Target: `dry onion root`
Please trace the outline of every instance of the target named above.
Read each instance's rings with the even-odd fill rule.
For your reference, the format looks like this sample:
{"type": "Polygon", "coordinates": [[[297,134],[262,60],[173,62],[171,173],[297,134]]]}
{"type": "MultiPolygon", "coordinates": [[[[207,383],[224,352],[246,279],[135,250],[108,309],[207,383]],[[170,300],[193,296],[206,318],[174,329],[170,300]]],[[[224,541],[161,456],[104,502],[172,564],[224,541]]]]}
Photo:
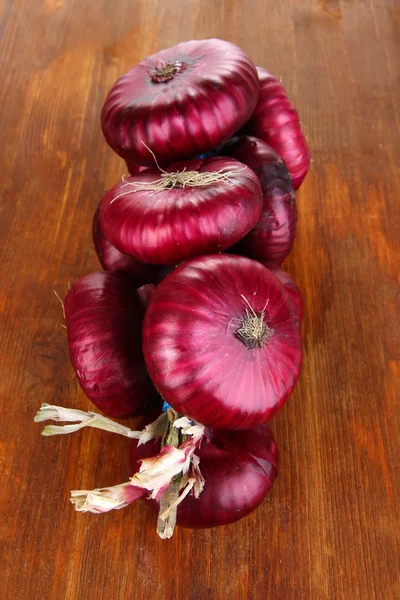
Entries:
{"type": "Polygon", "coordinates": [[[155,165],[160,172],[160,179],[150,182],[142,181],[135,181],[131,182],[126,179],[133,174],[129,173],[122,175],[121,179],[124,184],[121,188],[129,186],[133,189],[128,192],[125,192],[113,199],[111,203],[115,202],[120,196],[141,190],[146,191],[160,191],[168,189],[173,189],[177,187],[205,187],[216,183],[228,181],[235,186],[235,181],[231,178],[247,168],[238,166],[232,169],[225,167],[217,171],[206,172],[192,171],[187,171],[185,166],[182,171],[168,172],[161,168],[153,151],[142,142],[145,147],[153,158],[155,165]]]}

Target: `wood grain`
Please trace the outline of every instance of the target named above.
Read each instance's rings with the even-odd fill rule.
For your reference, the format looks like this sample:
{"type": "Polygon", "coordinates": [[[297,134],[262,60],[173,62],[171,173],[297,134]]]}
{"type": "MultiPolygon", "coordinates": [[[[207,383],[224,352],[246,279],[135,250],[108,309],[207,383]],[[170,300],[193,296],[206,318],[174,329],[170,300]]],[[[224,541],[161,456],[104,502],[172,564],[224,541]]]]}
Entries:
{"type": "Polygon", "coordinates": [[[394,0],[280,0],[186,0],[182,2],[154,0],[0,0],[0,91],[2,172],[0,213],[1,337],[0,387],[1,423],[0,555],[2,559],[0,597],[9,600],[153,599],[228,600],[396,600],[400,599],[399,497],[400,493],[399,390],[400,358],[399,297],[400,83],[399,73],[400,5],[394,0]],[[102,101],[115,79],[144,56],[182,40],[217,36],[237,43],[258,63],[280,77],[299,111],[314,155],[313,167],[298,195],[299,225],[297,238],[287,266],[304,292],[304,371],[292,399],[272,423],[282,451],[282,468],[272,494],[254,514],[234,525],[205,531],[178,530],[172,540],[162,542],[155,534],[155,518],[142,503],[102,516],[76,514],[68,502],[69,490],[117,483],[128,478],[127,441],[101,431],[85,431],[59,439],[43,439],[32,418],[42,401],[90,409],[70,367],[60,307],[52,291],[63,294],[68,283],[99,267],[91,243],[91,217],[101,196],[123,173],[123,162],[105,145],[98,122],[102,101]]]}

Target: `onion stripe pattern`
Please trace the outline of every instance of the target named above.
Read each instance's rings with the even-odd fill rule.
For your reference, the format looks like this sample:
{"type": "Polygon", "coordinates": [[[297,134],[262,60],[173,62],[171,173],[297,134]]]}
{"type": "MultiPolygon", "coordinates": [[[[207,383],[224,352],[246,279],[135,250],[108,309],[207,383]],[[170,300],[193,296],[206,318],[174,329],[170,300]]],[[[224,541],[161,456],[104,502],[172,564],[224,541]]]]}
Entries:
{"type": "Polygon", "coordinates": [[[146,58],[117,80],[106,98],[101,117],[102,129],[107,142],[120,156],[129,161],[152,166],[154,162],[146,147],[150,148],[161,162],[166,164],[210,150],[233,135],[250,118],[258,99],[260,85],[254,65],[244,52],[232,43],[216,39],[184,42],[146,58]]]}
{"type": "Polygon", "coordinates": [[[311,163],[311,156],[307,141],[301,127],[301,123],[297,111],[288,98],[281,82],[263,68],[257,67],[261,87],[259,100],[252,116],[246,127],[246,132],[263,140],[277,152],[286,164],[292,179],[294,189],[297,190],[303,182],[311,163]]]}
{"type": "Polygon", "coordinates": [[[124,274],[113,272],[98,272],[84,276],[72,286],[65,299],[65,314],[70,358],[82,389],[95,405],[108,415],[118,417],[130,415],[147,404],[155,392],[145,366],[141,346],[141,329],[145,309],[143,301],[132,280],[124,274]]]}
{"type": "Polygon", "coordinates": [[[293,389],[300,373],[302,358],[300,324],[297,311],[287,291],[274,274],[261,264],[246,258],[225,254],[197,258],[177,268],[158,285],[147,310],[143,328],[143,350],[147,367],[154,384],[164,399],[178,412],[209,427],[228,429],[251,428],[270,419],[283,404],[293,389]],[[260,316],[263,311],[268,334],[262,347],[247,347],[236,335],[250,304],[253,313],[260,316]]]}

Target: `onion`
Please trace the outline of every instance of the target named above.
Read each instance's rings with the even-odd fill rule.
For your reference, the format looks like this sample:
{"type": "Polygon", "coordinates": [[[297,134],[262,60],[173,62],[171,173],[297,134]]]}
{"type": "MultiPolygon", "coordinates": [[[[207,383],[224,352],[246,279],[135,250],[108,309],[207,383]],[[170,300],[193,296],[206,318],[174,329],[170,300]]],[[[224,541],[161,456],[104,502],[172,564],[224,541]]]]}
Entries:
{"type": "Polygon", "coordinates": [[[164,399],[178,412],[206,426],[224,429],[237,429],[253,427],[270,419],[285,402],[299,377],[302,359],[300,323],[290,296],[275,275],[258,262],[246,258],[224,254],[197,258],[176,268],[158,285],[147,309],[143,326],[143,350],[148,371],[156,387],[164,399]]]}
{"type": "Polygon", "coordinates": [[[94,246],[100,263],[103,269],[110,271],[117,271],[129,273],[133,280],[139,285],[154,282],[156,281],[161,267],[156,265],[149,265],[135,259],[117,250],[106,238],[102,232],[100,225],[99,207],[94,214],[92,231],[94,246]]]}
{"type": "MultiPolygon", "coordinates": [[[[230,432],[206,429],[200,448],[194,453],[201,459],[199,464],[204,481],[204,487],[198,498],[190,494],[177,507],[177,525],[189,528],[206,528],[233,523],[252,512],[262,501],[268,493],[277,475],[279,464],[279,450],[269,427],[262,425],[254,429],[230,432]]],[[[129,460],[132,474],[139,470],[141,460],[157,454],[160,447],[160,440],[156,439],[138,447],[136,439],[132,441],[129,460]]],[[[147,503],[158,512],[160,503],[155,499],[146,499],[147,503]]]]}
{"type": "Polygon", "coordinates": [[[221,154],[230,156],[251,168],[259,178],[263,195],[263,207],[260,219],[253,229],[234,247],[233,252],[252,258],[274,262],[280,264],[289,254],[293,244],[296,232],[297,212],[295,202],[295,196],[288,170],[276,152],[269,146],[257,138],[245,136],[233,138],[220,149],[221,154]]]}
{"type": "Polygon", "coordinates": [[[309,169],[311,158],[310,151],[305,137],[301,129],[301,125],[297,111],[289,100],[281,83],[265,69],[257,67],[261,87],[259,99],[253,114],[245,129],[247,133],[260,138],[271,146],[283,159],[290,173],[295,191],[299,188],[309,169]]]}
{"type": "Polygon", "coordinates": [[[281,268],[275,264],[261,261],[261,263],[271,271],[281,282],[284,286],[291,298],[294,305],[296,309],[299,320],[302,320],[303,316],[303,305],[302,296],[301,292],[292,276],[281,268]]]}
{"type": "Polygon", "coordinates": [[[205,159],[197,159],[172,165],[164,172],[149,170],[122,180],[106,194],[100,205],[100,224],[105,236],[118,250],[143,262],[157,264],[177,264],[194,256],[221,251],[231,246],[244,236],[257,222],[261,213],[262,201],[260,184],[255,174],[246,166],[230,158],[216,157],[205,159]]]}
{"type": "Polygon", "coordinates": [[[176,523],[185,527],[211,527],[234,522],[248,514],[258,506],[270,489],[277,475],[279,464],[279,451],[270,429],[264,425],[253,429],[229,432],[207,429],[178,414],[171,408],[160,414],[154,411],[155,421],[149,413],[144,417],[137,432],[100,414],[54,405],[43,404],[34,419],[38,424],[45,421],[66,422],[66,425],[46,425],[41,433],[44,437],[69,434],[88,428],[100,429],[135,440],[130,449],[130,464],[132,475],[129,481],[91,490],[71,490],[71,501],[79,512],[103,513],[122,508],[146,495],[151,506],[159,512],[157,532],[163,539],[172,537],[176,523]]]}
{"type": "Polygon", "coordinates": [[[140,286],[136,291],[137,296],[143,307],[146,309],[150,302],[155,290],[155,285],[150,283],[140,286]]]}
{"type": "Polygon", "coordinates": [[[255,67],[246,54],[233,43],[217,39],[184,42],[146,58],[117,80],[107,97],[101,115],[102,129],[107,142],[120,156],[130,161],[152,166],[153,160],[146,147],[150,148],[161,162],[169,164],[175,160],[195,155],[211,149],[230,137],[249,119],[255,107],[259,93],[259,83],[255,67]]]}
{"type": "Polygon", "coordinates": [[[141,327],[145,310],[144,306],[149,290],[139,294],[130,278],[121,273],[100,272],[87,275],[78,280],[72,287],[65,298],[65,312],[70,358],[82,389],[95,405],[108,415],[118,417],[130,415],[152,402],[156,394],[146,371],[141,348],[141,327]]]}
{"type": "Polygon", "coordinates": [[[126,161],[126,165],[128,170],[131,175],[134,175],[142,172],[146,170],[148,167],[141,165],[131,161],[126,161]]]}

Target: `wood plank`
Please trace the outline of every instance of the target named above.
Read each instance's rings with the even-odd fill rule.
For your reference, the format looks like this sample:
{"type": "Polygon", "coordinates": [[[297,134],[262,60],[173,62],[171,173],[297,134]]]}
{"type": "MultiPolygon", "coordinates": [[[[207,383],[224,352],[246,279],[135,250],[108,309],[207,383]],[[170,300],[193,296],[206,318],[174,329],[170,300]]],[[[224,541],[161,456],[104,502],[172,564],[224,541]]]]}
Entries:
{"type": "Polygon", "coordinates": [[[311,0],[275,2],[271,0],[189,0],[172,3],[165,0],[0,0],[0,102],[2,173],[0,184],[0,319],[0,405],[3,416],[0,428],[0,462],[3,481],[0,491],[0,554],[3,558],[0,597],[9,600],[156,598],[202,600],[326,600],[396,600],[400,599],[399,496],[400,492],[399,393],[400,351],[399,296],[400,82],[399,73],[400,5],[394,0],[311,0]],[[128,476],[128,441],[100,431],[85,431],[59,439],[43,439],[33,418],[42,401],[87,409],[91,406],[81,391],[70,366],[61,310],[52,290],[63,295],[69,282],[99,267],[91,243],[91,219],[100,197],[124,172],[123,162],[106,146],[100,129],[99,114],[107,91],[118,76],[148,54],[187,39],[218,37],[237,43],[258,63],[280,77],[299,112],[313,152],[313,167],[298,195],[299,223],[295,247],[286,264],[304,293],[304,366],[300,382],[284,410],[271,423],[282,451],[282,469],[272,492],[256,512],[234,525],[208,530],[177,530],[172,540],[162,541],[156,537],[154,517],[142,503],[101,516],[76,514],[68,501],[69,490],[123,482],[128,476]]]}

